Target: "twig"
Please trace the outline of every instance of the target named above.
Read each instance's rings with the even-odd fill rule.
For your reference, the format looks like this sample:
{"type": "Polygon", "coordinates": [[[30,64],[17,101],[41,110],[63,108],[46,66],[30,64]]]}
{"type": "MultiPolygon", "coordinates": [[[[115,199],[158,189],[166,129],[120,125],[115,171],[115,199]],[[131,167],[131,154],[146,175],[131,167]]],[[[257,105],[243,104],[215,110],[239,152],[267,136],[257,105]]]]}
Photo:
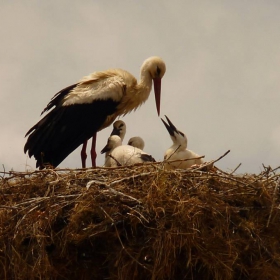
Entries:
{"type": "Polygon", "coordinates": [[[4,175],[0,177],[2,177],[3,180],[4,176],[6,174],[5,169],[5,168],[4,164],[2,164],[4,172],[0,172],[3,173],[4,173],[4,175]]]}
{"type": "Polygon", "coordinates": [[[58,173],[53,169],[48,169],[52,172],[50,173],[54,173],[56,177],[56,180],[48,183],[51,185],[53,185],[59,182],[60,179],[58,173]]]}
{"type": "Polygon", "coordinates": [[[204,155],[202,156],[191,158],[184,159],[172,160],[167,160],[169,161],[165,160],[162,162],[158,162],[161,163],[167,162],[170,163],[177,162],[181,162],[193,160],[204,158],[206,157],[204,155]]]}
{"type": "Polygon", "coordinates": [[[228,151],[221,156],[217,159],[212,162],[214,163],[220,160],[227,155],[230,151],[229,149],[228,151]]]}
{"type": "Polygon", "coordinates": [[[137,199],[133,197],[116,190],[112,188],[111,189],[111,185],[116,184],[123,180],[128,178],[123,178],[123,179],[115,181],[109,184],[106,183],[102,181],[94,180],[91,181],[87,183],[86,187],[87,191],[91,186],[93,184],[97,184],[105,186],[108,190],[117,195],[122,195],[120,196],[128,197],[128,198],[137,202],[140,204],[143,203],[137,199]]]}
{"type": "Polygon", "coordinates": [[[13,209],[17,210],[19,208],[17,207],[9,206],[1,205],[0,204],[0,208],[13,209]]]}
{"type": "MultiPolygon", "coordinates": [[[[201,170],[206,171],[202,169],[206,169],[207,171],[209,170],[208,167],[212,168],[214,165],[214,163],[220,160],[227,155],[230,151],[229,149],[228,151],[218,158],[218,159],[210,161],[211,162],[207,162],[198,166],[199,167],[195,168],[192,169],[192,167],[188,168],[194,170],[195,171],[201,170]]],[[[197,159],[201,158],[203,157],[199,157],[197,159]]],[[[189,160],[191,160],[190,158],[189,160]]]]}
{"type": "Polygon", "coordinates": [[[278,181],[278,184],[276,184],[273,194],[273,199],[270,212],[270,215],[269,215],[266,227],[268,227],[270,222],[274,206],[275,206],[276,196],[276,192],[278,188],[280,185],[280,181],[278,181]]]}
{"type": "Polygon", "coordinates": [[[134,179],[140,177],[147,176],[158,173],[157,171],[154,171],[150,172],[142,173],[135,175],[134,175],[127,177],[111,182],[109,185],[110,186],[121,183],[122,182],[130,179],[134,179]]]}
{"type": "Polygon", "coordinates": [[[117,166],[122,166],[118,160],[110,154],[108,156],[115,160],[117,164],[117,166]]]}
{"type": "Polygon", "coordinates": [[[231,175],[234,173],[235,173],[236,170],[240,167],[242,163],[239,163],[237,167],[230,173],[228,174],[231,175]]]}
{"type": "Polygon", "coordinates": [[[180,144],[173,153],[166,159],[164,160],[168,161],[177,151],[181,146],[180,144]]]}
{"type": "Polygon", "coordinates": [[[127,215],[130,215],[136,217],[143,225],[143,221],[139,218],[141,217],[142,219],[146,221],[148,224],[149,222],[144,216],[144,215],[139,212],[134,209],[136,208],[132,208],[127,205],[123,205],[132,211],[136,212],[140,217],[138,217],[138,216],[135,215],[131,213],[127,212],[127,215]]]}
{"type": "Polygon", "coordinates": [[[275,168],[271,171],[274,172],[278,169],[280,169],[280,166],[279,166],[275,168]]]}
{"type": "Polygon", "coordinates": [[[104,213],[111,221],[114,227],[118,238],[122,248],[127,254],[127,255],[131,257],[132,261],[133,260],[138,264],[144,268],[149,271],[149,270],[145,265],[141,263],[130,254],[125,247],[121,239],[117,228],[115,222],[112,217],[108,214],[102,206],[99,206],[99,207],[104,213]]]}
{"type": "Polygon", "coordinates": [[[18,228],[19,226],[28,214],[32,212],[34,210],[38,208],[38,205],[36,205],[32,208],[26,213],[24,215],[17,223],[14,230],[14,238],[16,237],[18,228]]]}
{"type": "MultiPolygon", "coordinates": [[[[268,176],[267,172],[263,172],[265,173],[260,173],[260,174],[256,176],[255,180],[251,181],[253,182],[248,182],[246,186],[251,185],[252,185],[257,182],[261,180],[263,177],[268,176]]],[[[269,179],[268,177],[267,180],[269,179]]]]}

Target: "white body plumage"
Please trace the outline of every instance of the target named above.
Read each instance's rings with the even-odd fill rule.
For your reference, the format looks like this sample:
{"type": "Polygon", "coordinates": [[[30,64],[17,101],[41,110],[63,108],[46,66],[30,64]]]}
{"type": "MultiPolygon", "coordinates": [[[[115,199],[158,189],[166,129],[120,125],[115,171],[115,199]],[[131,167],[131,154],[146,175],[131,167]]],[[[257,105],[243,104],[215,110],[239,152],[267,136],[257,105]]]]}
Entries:
{"type": "Polygon", "coordinates": [[[100,153],[108,153],[108,154],[105,160],[105,166],[108,167],[112,167],[128,165],[132,165],[138,163],[151,162],[155,161],[151,156],[139,149],[131,146],[129,145],[122,145],[121,146],[122,142],[120,137],[116,135],[113,135],[109,137],[107,144],[100,153]]]}
{"type": "Polygon", "coordinates": [[[135,136],[135,137],[130,138],[128,142],[128,146],[129,145],[133,147],[135,147],[141,150],[143,150],[145,145],[145,144],[144,140],[140,137],[139,136],[135,136]]]}

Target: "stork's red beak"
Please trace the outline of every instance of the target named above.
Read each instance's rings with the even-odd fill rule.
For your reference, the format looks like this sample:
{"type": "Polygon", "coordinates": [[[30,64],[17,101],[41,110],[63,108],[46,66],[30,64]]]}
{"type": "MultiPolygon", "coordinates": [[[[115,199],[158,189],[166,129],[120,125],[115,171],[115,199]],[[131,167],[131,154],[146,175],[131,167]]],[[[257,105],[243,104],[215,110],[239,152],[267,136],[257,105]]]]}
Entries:
{"type": "Polygon", "coordinates": [[[160,105],[161,89],[161,78],[155,78],[153,79],[154,85],[155,98],[156,104],[158,115],[160,115],[160,105]]]}

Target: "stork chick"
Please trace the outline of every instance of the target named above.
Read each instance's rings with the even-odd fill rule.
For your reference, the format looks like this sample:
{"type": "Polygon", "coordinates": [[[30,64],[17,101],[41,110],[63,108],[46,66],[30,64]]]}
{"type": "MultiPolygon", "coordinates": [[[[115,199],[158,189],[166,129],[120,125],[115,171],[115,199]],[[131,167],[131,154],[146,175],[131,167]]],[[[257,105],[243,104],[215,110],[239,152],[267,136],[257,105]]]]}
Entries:
{"type": "Polygon", "coordinates": [[[130,138],[128,142],[128,146],[129,145],[133,147],[135,147],[141,150],[143,150],[145,145],[145,144],[144,140],[140,137],[139,136],[135,136],[135,137],[130,138]]]}
{"type": "MultiPolygon", "coordinates": [[[[122,145],[122,142],[125,136],[126,132],[126,126],[125,122],[121,120],[118,120],[113,123],[113,129],[110,135],[111,136],[116,135],[120,137],[121,141],[120,145],[122,145]]],[[[107,151],[105,154],[105,167],[106,165],[106,161],[110,151],[107,151]]]]}
{"type": "Polygon", "coordinates": [[[118,120],[113,123],[113,129],[110,135],[110,136],[115,135],[119,136],[121,138],[122,142],[124,138],[126,133],[126,126],[125,122],[121,120],[118,120]]]}
{"type": "Polygon", "coordinates": [[[108,141],[106,146],[102,149],[101,154],[106,153],[108,152],[108,156],[106,157],[105,164],[106,167],[112,167],[128,165],[132,165],[137,163],[154,162],[154,158],[141,150],[137,148],[127,145],[121,145],[122,143],[121,139],[118,135],[114,135],[109,137],[108,141]]]}
{"type": "Polygon", "coordinates": [[[200,157],[199,155],[192,151],[187,149],[187,139],[186,135],[177,129],[170,120],[167,116],[165,116],[167,120],[167,122],[166,122],[162,119],[161,118],[162,121],[169,133],[172,141],[173,141],[173,145],[168,149],[166,151],[164,157],[165,162],[166,160],[165,167],[167,170],[180,168],[182,169],[186,169],[196,164],[202,164],[203,162],[202,158],[198,159],[192,159],[195,158],[200,157]],[[173,161],[176,160],[182,160],[184,161],[179,161],[171,162],[169,161],[173,161]]]}

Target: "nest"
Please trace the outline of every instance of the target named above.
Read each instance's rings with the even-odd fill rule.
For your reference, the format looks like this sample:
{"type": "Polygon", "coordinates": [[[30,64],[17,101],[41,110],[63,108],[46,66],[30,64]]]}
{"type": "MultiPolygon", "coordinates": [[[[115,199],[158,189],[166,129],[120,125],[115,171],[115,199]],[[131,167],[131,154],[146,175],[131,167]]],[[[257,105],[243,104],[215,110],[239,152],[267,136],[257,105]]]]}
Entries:
{"type": "Polygon", "coordinates": [[[126,167],[74,170],[45,170],[25,173],[9,172],[0,181],[0,279],[7,279],[206,279],[279,279],[280,271],[280,249],[279,174],[267,167],[258,175],[234,175],[219,170],[203,171],[197,169],[165,171],[159,163],[126,167]]]}

